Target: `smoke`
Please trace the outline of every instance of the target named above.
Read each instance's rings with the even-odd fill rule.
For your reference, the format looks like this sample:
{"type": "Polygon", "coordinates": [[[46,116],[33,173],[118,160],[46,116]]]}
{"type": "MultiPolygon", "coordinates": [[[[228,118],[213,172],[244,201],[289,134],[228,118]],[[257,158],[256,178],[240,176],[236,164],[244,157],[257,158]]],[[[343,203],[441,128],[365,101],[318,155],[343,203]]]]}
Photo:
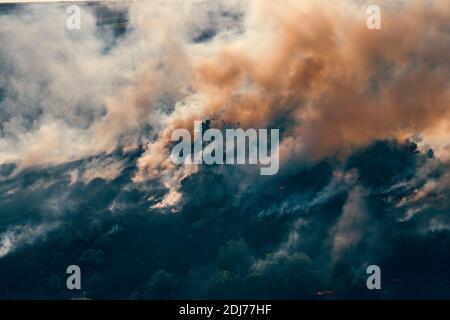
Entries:
{"type": "Polygon", "coordinates": [[[367,30],[365,7],[361,2],[347,1],[332,3],[325,1],[259,1],[200,4],[193,1],[177,5],[177,10],[173,10],[173,5],[154,2],[131,3],[128,8],[129,24],[126,32],[112,48],[106,48],[108,34],[100,34],[91,12],[83,11],[83,32],[74,33],[64,28],[66,15],[63,9],[25,10],[19,15],[0,15],[1,63],[8,71],[0,76],[0,82],[6,93],[1,101],[0,164],[15,163],[15,174],[26,167],[53,165],[119,149],[132,150],[146,144],[145,152],[137,162],[136,183],[158,178],[169,190],[169,199],[180,199],[176,192],[181,180],[197,170],[192,168],[174,166],[169,160],[170,134],[176,128],[192,128],[194,120],[213,120],[212,125],[219,128],[231,124],[246,128],[282,127],[283,136],[280,149],[282,166],[287,169],[293,163],[310,163],[331,155],[345,156],[353,149],[379,139],[401,139],[419,135],[426,146],[435,146],[443,157],[448,149],[445,140],[448,130],[450,59],[449,23],[450,12],[446,1],[382,2],[382,30],[367,30]]]}
{"type": "Polygon", "coordinates": [[[18,248],[25,245],[29,245],[33,243],[42,237],[50,231],[56,228],[58,224],[52,223],[54,224],[43,224],[35,226],[30,226],[26,225],[22,226],[15,226],[4,232],[0,236],[0,259],[18,248]]]}
{"type": "Polygon", "coordinates": [[[245,128],[262,128],[283,124],[284,135],[281,147],[282,162],[288,166],[290,162],[311,162],[335,154],[345,155],[355,148],[379,139],[402,139],[415,135],[427,136],[448,118],[449,106],[449,74],[450,61],[447,54],[450,45],[448,27],[449,11],[443,0],[430,3],[423,1],[401,3],[400,8],[392,6],[388,1],[382,9],[383,29],[374,31],[366,28],[363,6],[358,6],[349,2],[332,4],[303,1],[299,2],[253,2],[249,4],[244,33],[229,41],[213,56],[198,58],[193,64],[193,93],[184,99],[167,119],[166,127],[157,141],[149,145],[146,153],[138,162],[139,171],[135,180],[140,181],[162,172],[166,174],[177,169],[167,160],[170,133],[177,127],[191,128],[194,120],[214,119],[218,127],[223,123],[236,123],[245,128]]]}
{"type": "Polygon", "coordinates": [[[26,6],[0,13],[0,270],[8,276],[0,281],[0,295],[7,297],[69,297],[62,274],[69,264],[78,263],[85,271],[85,296],[92,298],[154,297],[223,298],[308,298],[336,292],[344,297],[361,297],[359,287],[365,288],[365,268],[370,262],[383,268],[383,296],[408,297],[434,292],[440,298],[448,296],[448,271],[441,267],[448,265],[449,231],[449,75],[450,15],[447,1],[381,1],[382,30],[366,29],[366,1],[190,1],[143,1],[108,5],[109,9],[127,12],[127,26],[117,34],[109,26],[99,26],[95,7],[82,6],[82,30],[67,30],[65,6],[26,6]],[[256,168],[233,166],[175,166],[169,159],[173,128],[191,129],[195,120],[206,120],[205,125],[217,128],[280,128],[280,173],[272,177],[260,177],[256,168]]]}
{"type": "Polygon", "coordinates": [[[359,242],[365,232],[365,225],[367,222],[367,215],[363,200],[363,190],[359,187],[357,187],[349,193],[349,197],[346,204],[344,205],[342,214],[334,229],[333,242],[333,252],[337,261],[343,252],[349,247],[359,242]]]}

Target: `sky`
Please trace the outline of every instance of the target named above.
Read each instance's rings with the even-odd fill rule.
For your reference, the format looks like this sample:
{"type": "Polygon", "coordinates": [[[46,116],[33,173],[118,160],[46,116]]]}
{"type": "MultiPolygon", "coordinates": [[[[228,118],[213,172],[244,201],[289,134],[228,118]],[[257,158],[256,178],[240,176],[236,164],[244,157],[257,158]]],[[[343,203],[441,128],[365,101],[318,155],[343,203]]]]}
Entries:
{"type": "Polygon", "coordinates": [[[450,203],[449,198],[450,120],[450,9],[447,1],[380,1],[382,29],[369,30],[366,26],[368,1],[188,1],[168,4],[152,1],[114,3],[81,7],[81,30],[69,30],[66,26],[68,14],[63,6],[25,4],[0,12],[0,250],[0,299],[34,298],[149,299],[200,298],[292,298],[296,299],[403,298],[449,298],[450,274],[450,203]],[[258,166],[202,165],[176,165],[170,161],[171,133],[180,127],[192,132],[194,121],[202,121],[206,128],[280,129],[280,171],[274,176],[260,176],[258,166]],[[366,290],[366,267],[375,264],[382,268],[382,290],[366,290]],[[83,275],[81,290],[66,290],[66,267],[79,264],[83,275]]]}

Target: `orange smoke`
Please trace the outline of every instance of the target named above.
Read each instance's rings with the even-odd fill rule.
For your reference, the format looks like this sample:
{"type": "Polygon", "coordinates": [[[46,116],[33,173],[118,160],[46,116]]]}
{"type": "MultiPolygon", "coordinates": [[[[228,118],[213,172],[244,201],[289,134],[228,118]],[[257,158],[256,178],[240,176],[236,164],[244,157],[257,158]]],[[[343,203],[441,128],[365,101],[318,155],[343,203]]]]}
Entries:
{"type": "Polygon", "coordinates": [[[138,163],[139,171],[136,177],[137,181],[153,176],[156,168],[163,170],[173,168],[160,153],[167,154],[171,131],[176,128],[192,128],[194,120],[215,119],[218,126],[222,123],[238,123],[241,128],[258,128],[282,126],[284,130],[281,154],[288,158],[315,160],[334,154],[340,154],[376,139],[401,138],[416,134],[423,134],[449,118],[450,104],[450,13],[447,1],[436,1],[431,5],[425,1],[406,2],[399,8],[382,7],[382,30],[369,30],[366,26],[365,8],[318,1],[311,5],[306,1],[300,5],[289,2],[258,2],[251,5],[252,19],[243,35],[223,48],[217,55],[194,61],[193,97],[186,97],[187,104],[177,109],[168,119],[166,129],[138,163]],[[152,152],[156,148],[159,154],[152,152]]]}

